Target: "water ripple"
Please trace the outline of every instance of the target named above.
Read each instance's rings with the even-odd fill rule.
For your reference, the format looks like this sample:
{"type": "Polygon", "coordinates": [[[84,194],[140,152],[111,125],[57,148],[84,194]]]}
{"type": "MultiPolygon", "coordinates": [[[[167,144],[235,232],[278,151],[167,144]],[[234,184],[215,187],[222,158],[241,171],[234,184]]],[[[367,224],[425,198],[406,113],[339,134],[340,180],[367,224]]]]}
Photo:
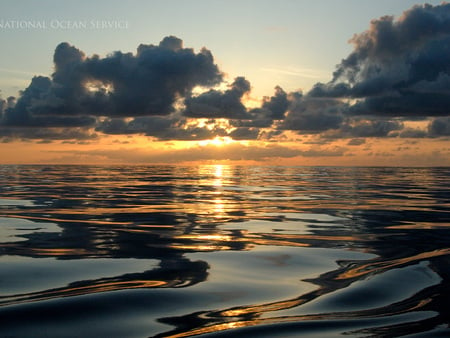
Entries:
{"type": "Polygon", "coordinates": [[[320,337],[344,334],[359,337],[389,337],[424,333],[437,336],[448,334],[450,289],[448,265],[450,261],[450,170],[446,168],[366,168],[246,167],[218,165],[193,167],[169,166],[113,167],[91,166],[0,166],[0,336],[32,336],[187,337],[197,335],[208,337],[247,336],[320,337]]]}

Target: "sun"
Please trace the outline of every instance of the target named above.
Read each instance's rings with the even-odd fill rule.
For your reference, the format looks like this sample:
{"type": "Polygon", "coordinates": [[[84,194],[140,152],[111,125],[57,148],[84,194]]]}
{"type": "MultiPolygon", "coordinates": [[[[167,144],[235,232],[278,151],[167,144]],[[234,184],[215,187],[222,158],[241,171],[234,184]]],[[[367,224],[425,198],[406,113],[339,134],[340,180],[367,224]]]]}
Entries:
{"type": "Polygon", "coordinates": [[[214,137],[216,138],[205,140],[200,141],[197,143],[201,146],[205,146],[212,145],[219,147],[220,147],[231,144],[231,143],[235,142],[231,137],[225,136],[223,137],[219,136],[214,137]]]}

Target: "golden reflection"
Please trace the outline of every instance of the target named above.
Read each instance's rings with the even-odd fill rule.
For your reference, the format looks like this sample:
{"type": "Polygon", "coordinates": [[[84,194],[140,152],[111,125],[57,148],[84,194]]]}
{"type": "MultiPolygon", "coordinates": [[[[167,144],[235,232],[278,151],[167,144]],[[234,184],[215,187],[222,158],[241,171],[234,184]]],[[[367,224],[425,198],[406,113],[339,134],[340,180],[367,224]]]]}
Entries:
{"type": "Polygon", "coordinates": [[[435,250],[430,252],[426,252],[418,254],[413,256],[396,259],[389,261],[384,261],[366,264],[359,266],[356,268],[347,270],[347,271],[337,276],[335,280],[340,280],[345,279],[354,278],[369,274],[375,272],[379,272],[383,270],[391,269],[395,267],[416,261],[425,260],[431,258],[450,254],[450,248],[445,248],[447,249],[435,250]]]}
{"type": "Polygon", "coordinates": [[[63,297],[69,297],[104,292],[116,291],[121,290],[143,288],[151,288],[172,287],[178,282],[176,281],[169,282],[161,280],[132,280],[130,281],[114,281],[94,282],[93,284],[74,287],[66,287],[57,289],[35,292],[25,294],[15,295],[11,297],[2,297],[0,304],[4,305],[25,303],[29,302],[47,300],[63,297]]]}
{"type": "Polygon", "coordinates": [[[219,245],[220,244],[210,245],[190,245],[174,244],[169,246],[170,248],[179,250],[190,251],[201,252],[220,251],[231,250],[232,248],[231,246],[219,245]]]}
{"type": "Polygon", "coordinates": [[[179,338],[192,336],[197,335],[210,333],[233,329],[244,327],[252,325],[252,321],[235,321],[237,322],[232,322],[207,326],[202,328],[191,330],[187,332],[183,332],[178,334],[167,336],[169,338],[179,338]]]}
{"type": "Polygon", "coordinates": [[[223,177],[224,172],[223,171],[223,165],[214,165],[213,170],[214,170],[213,173],[215,178],[213,181],[213,186],[218,187],[222,187],[223,183],[222,179],[223,177]]]}
{"type": "Polygon", "coordinates": [[[204,241],[209,241],[207,240],[214,241],[231,241],[232,237],[227,235],[213,234],[202,235],[200,234],[193,234],[189,235],[182,235],[176,236],[173,238],[178,239],[186,239],[204,241]]]}
{"type": "Polygon", "coordinates": [[[42,256],[56,256],[54,257],[63,256],[84,256],[94,253],[84,249],[79,248],[81,249],[73,248],[75,249],[63,248],[55,248],[51,249],[37,248],[29,248],[28,250],[34,254],[42,256]]]}
{"type": "Polygon", "coordinates": [[[225,212],[225,207],[224,202],[223,200],[219,198],[215,198],[213,201],[214,205],[214,215],[217,216],[222,216],[225,212]]]}
{"type": "Polygon", "coordinates": [[[221,315],[227,317],[237,317],[247,315],[247,314],[269,312],[282,310],[294,307],[306,302],[306,300],[302,299],[293,299],[295,300],[290,300],[277,302],[273,303],[251,306],[228,310],[221,312],[221,315]]]}
{"type": "MultiPolygon", "coordinates": [[[[317,314],[296,315],[288,316],[268,317],[266,318],[262,317],[264,313],[283,310],[300,306],[324,294],[334,291],[334,289],[328,290],[322,288],[297,298],[278,302],[229,309],[218,312],[213,312],[203,316],[205,317],[222,318],[227,321],[226,317],[236,319],[227,323],[214,324],[171,335],[165,337],[175,338],[188,337],[202,334],[213,333],[237,328],[248,327],[259,325],[267,325],[294,322],[298,322],[324,320],[336,320],[352,318],[373,318],[376,313],[376,309],[342,312],[336,312],[317,314]],[[249,317],[253,319],[248,320],[249,317]]],[[[393,316],[422,309],[433,300],[430,298],[409,302],[406,308],[394,309],[387,313],[384,308],[380,308],[384,316],[393,316]]]]}

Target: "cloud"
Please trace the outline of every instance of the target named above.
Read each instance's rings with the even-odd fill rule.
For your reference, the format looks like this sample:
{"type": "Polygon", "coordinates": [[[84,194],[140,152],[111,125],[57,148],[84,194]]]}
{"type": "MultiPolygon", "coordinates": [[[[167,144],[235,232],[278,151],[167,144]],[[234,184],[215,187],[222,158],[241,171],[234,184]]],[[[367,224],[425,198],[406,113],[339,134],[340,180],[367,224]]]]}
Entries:
{"type": "Polygon", "coordinates": [[[103,133],[116,135],[127,134],[140,134],[154,137],[161,140],[200,140],[213,138],[216,136],[226,136],[227,132],[223,128],[216,126],[212,127],[204,126],[201,127],[196,124],[189,124],[185,118],[175,114],[167,116],[155,116],[137,117],[133,119],[113,118],[108,118],[98,124],[96,130],[103,133]]]}
{"type": "Polygon", "coordinates": [[[251,128],[241,127],[243,128],[238,128],[229,133],[229,135],[232,139],[237,140],[254,140],[258,138],[259,132],[260,132],[258,128],[251,128]]]}
{"type": "Polygon", "coordinates": [[[404,129],[398,133],[398,136],[402,138],[423,138],[429,136],[427,132],[427,131],[419,129],[413,128],[406,128],[404,129]]]}
{"type": "Polygon", "coordinates": [[[435,137],[444,136],[450,136],[450,116],[446,116],[448,117],[436,118],[429,124],[428,128],[428,132],[431,136],[435,137]]]}
{"type": "MultiPolygon", "coordinates": [[[[244,145],[237,143],[222,146],[209,145],[203,146],[197,146],[185,149],[171,150],[160,150],[154,149],[150,150],[144,149],[132,149],[128,148],[118,149],[101,149],[85,151],[78,150],[71,153],[72,156],[77,157],[90,156],[102,158],[112,162],[129,163],[169,163],[190,162],[210,160],[225,160],[238,161],[242,160],[249,161],[262,161],[274,158],[291,158],[300,155],[300,152],[296,149],[274,144],[266,145],[244,145]]],[[[64,156],[66,151],[51,151],[51,153],[57,153],[64,156]]]]}
{"type": "Polygon", "coordinates": [[[264,97],[260,107],[251,109],[240,119],[234,119],[230,121],[231,125],[238,128],[250,128],[254,130],[257,128],[268,128],[272,126],[274,122],[283,120],[288,109],[292,102],[287,93],[280,87],[276,85],[274,95],[270,97],[264,97]]]}
{"type": "Polygon", "coordinates": [[[340,147],[336,146],[336,147],[329,149],[316,148],[316,147],[309,149],[310,150],[301,151],[300,155],[304,157],[337,157],[342,156],[346,153],[347,149],[348,148],[342,147],[340,147]]]}
{"type": "MultiPolygon", "coordinates": [[[[170,149],[166,150],[134,148],[83,150],[77,150],[69,152],[72,159],[83,158],[87,156],[100,159],[104,161],[116,163],[143,163],[147,164],[156,163],[171,163],[205,161],[220,161],[224,160],[235,161],[264,161],[276,159],[290,159],[296,157],[305,157],[309,158],[318,157],[336,157],[344,155],[348,149],[341,147],[299,149],[275,144],[263,144],[257,145],[253,144],[247,145],[236,142],[227,145],[217,146],[212,144],[203,146],[199,145],[184,149],[170,149]]],[[[49,153],[58,154],[63,158],[67,155],[67,151],[49,151],[49,153]]],[[[60,159],[60,156],[54,160],[60,159]]]]}
{"type": "Polygon", "coordinates": [[[342,126],[341,133],[350,137],[387,137],[393,131],[397,131],[403,129],[403,124],[401,121],[383,120],[354,120],[349,123],[342,126]]]}
{"type": "Polygon", "coordinates": [[[355,46],[353,52],[338,65],[331,82],[324,84],[316,84],[309,94],[316,97],[351,98],[358,99],[357,103],[351,106],[348,113],[355,114],[400,116],[440,116],[449,114],[450,94],[450,60],[448,56],[450,52],[450,4],[444,3],[438,6],[426,5],[416,6],[405,12],[397,21],[391,16],[385,16],[372,21],[368,30],[353,37],[350,42],[355,46]]]}
{"type": "Polygon", "coordinates": [[[355,138],[357,139],[352,139],[348,141],[347,145],[354,146],[358,146],[366,143],[366,140],[362,138],[355,138]]]}
{"type": "Polygon", "coordinates": [[[8,127],[0,126],[0,137],[3,142],[11,142],[19,139],[26,140],[24,139],[49,140],[65,140],[69,139],[84,140],[94,140],[99,138],[98,134],[89,129],[83,128],[40,128],[18,127],[8,127]]]}
{"type": "Polygon", "coordinates": [[[319,133],[331,129],[338,129],[344,120],[342,112],[346,105],[340,101],[332,98],[318,98],[306,96],[303,96],[299,93],[297,93],[289,109],[286,117],[279,127],[281,130],[293,130],[305,133],[319,133]]]}
{"type": "Polygon", "coordinates": [[[168,115],[175,110],[174,105],[179,97],[187,97],[195,86],[212,86],[222,82],[222,75],[214,61],[210,51],[203,49],[198,53],[188,48],[183,48],[182,41],[176,37],[170,36],[163,39],[158,46],[140,44],[135,54],[117,51],[103,58],[97,55],[86,57],[83,52],[67,43],[62,43],[57,46],[54,55],[54,63],[55,71],[50,78],[41,76],[33,78],[30,85],[21,94],[14,107],[6,109],[1,124],[6,125],[25,126],[92,126],[95,122],[95,116],[121,117],[132,116],[168,115]]]}
{"type": "Polygon", "coordinates": [[[279,86],[275,86],[275,94],[269,98],[265,96],[262,106],[262,108],[269,112],[268,117],[274,120],[280,120],[284,119],[287,110],[290,104],[287,93],[279,86]]]}
{"type": "Polygon", "coordinates": [[[54,101],[48,101],[44,109],[43,102],[52,85],[50,78],[41,76],[35,76],[32,80],[29,86],[22,93],[20,97],[16,102],[15,98],[8,98],[8,107],[4,111],[0,125],[18,127],[88,127],[94,125],[96,119],[90,116],[74,114],[52,114],[51,111],[56,108],[54,101]]]}
{"type": "Polygon", "coordinates": [[[183,114],[188,117],[205,118],[218,118],[241,119],[248,119],[251,117],[247,114],[247,110],[241,101],[242,97],[251,91],[250,82],[243,77],[236,77],[229,89],[223,92],[221,91],[212,89],[195,97],[186,98],[185,102],[186,108],[183,114]]]}

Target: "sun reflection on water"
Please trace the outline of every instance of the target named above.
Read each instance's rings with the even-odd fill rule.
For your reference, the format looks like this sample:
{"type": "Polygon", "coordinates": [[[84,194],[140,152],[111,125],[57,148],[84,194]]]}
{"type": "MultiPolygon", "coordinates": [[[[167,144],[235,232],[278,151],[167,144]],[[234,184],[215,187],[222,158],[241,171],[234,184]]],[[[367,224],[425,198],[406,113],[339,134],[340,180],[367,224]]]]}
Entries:
{"type": "MultiPolygon", "coordinates": [[[[158,337],[182,337],[259,325],[342,318],[370,318],[425,309],[431,312],[446,308],[449,257],[448,238],[448,170],[436,170],[316,168],[252,168],[215,164],[196,167],[185,166],[96,168],[80,167],[23,167],[20,175],[3,173],[0,177],[0,191],[7,201],[1,205],[0,229],[4,235],[0,246],[5,277],[13,272],[11,280],[23,282],[21,293],[5,292],[0,297],[0,305],[33,304],[37,309],[41,300],[64,299],[69,303],[76,296],[86,295],[85,299],[100,293],[117,305],[117,312],[138,308],[140,318],[156,323],[170,324],[174,330],[161,333],[158,337]],[[124,258],[136,258],[143,267],[123,270],[104,271],[104,264],[99,270],[99,276],[89,277],[87,261],[108,258],[115,261],[124,258]],[[43,261],[52,257],[57,262],[77,262],[79,268],[65,281],[45,272],[54,270],[43,261]],[[31,278],[28,265],[21,270],[7,260],[19,256],[42,262],[40,275],[45,287],[36,287],[36,278],[31,278]],[[161,303],[173,301],[179,308],[176,313],[162,315],[158,304],[155,312],[146,312],[159,294],[161,303]],[[128,301],[121,303],[123,289],[143,300],[144,306],[128,301]],[[333,301],[341,301],[355,308],[340,312],[328,308],[333,301]],[[408,276],[410,291],[404,292],[405,284],[401,279],[382,279],[389,273],[408,276]],[[387,285],[399,285],[390,299],[387,285]],[[201,297],[192,302],[184,300],[201,293],[201,297]],[[166,288],[177,289],[179,293],[165,292],[166,288]],[[373,304],[368,295],[375,290],[373,304]],[[367,304],[357,303],[358,299],[367,299],[367,304]],[[31,203],[11,203],[22,199],[31,203]]],[[[18,311],[13,318],[21,318],[18,311]]]]}

